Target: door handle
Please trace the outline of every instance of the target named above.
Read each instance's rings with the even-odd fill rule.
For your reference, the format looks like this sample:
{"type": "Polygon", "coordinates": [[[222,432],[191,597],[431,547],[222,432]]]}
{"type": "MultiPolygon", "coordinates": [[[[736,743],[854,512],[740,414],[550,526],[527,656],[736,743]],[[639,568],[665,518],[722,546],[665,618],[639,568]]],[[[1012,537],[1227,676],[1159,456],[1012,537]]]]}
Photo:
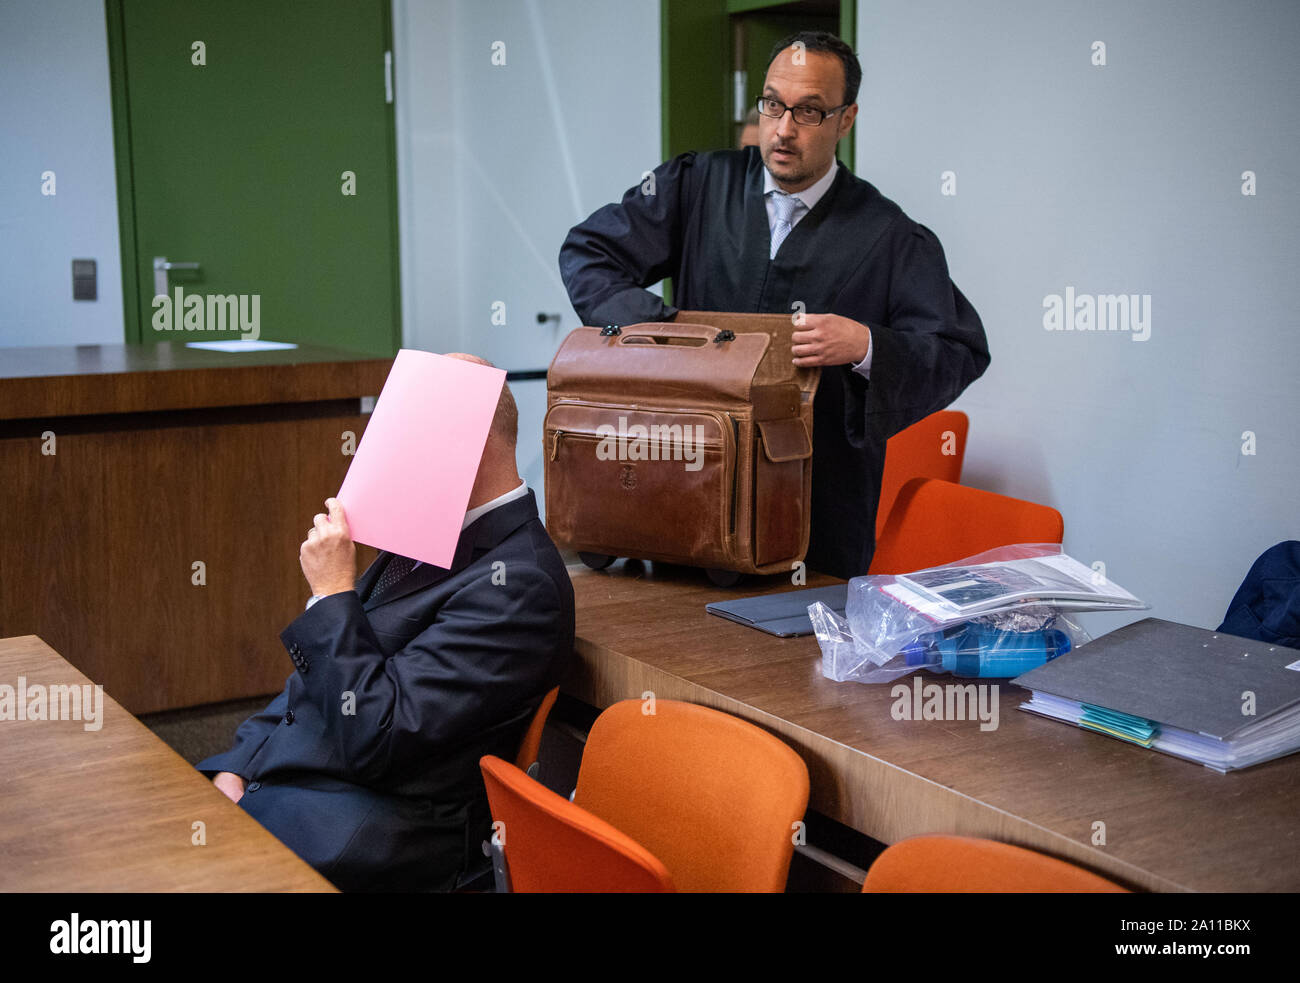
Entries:
{"type": "Polygon", "coordinates": [[[169,287],[168,278],[168,271],[175,269],[180,270],[199,270],[201,265],[197,262],[171,262],[164,256],[157,256],[153,258],[154,286],[155,296],[167,296],[169,287]]]}

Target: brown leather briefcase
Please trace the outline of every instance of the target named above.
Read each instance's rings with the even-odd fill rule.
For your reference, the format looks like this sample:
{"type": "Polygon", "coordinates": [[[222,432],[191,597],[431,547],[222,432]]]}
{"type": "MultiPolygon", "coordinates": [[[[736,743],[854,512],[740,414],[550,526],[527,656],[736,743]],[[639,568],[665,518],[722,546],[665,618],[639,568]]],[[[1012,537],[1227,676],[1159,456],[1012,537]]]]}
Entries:
{"type": "Polygon", "coordinates": [[[719,584],[733,584],[741,573],[789,572],[806,555],[809,536],[813,406],[820,370],[796,368],[791,361],[791,316],[681,311],[673,322],[576,328],[562,343],[550,367],[544,432],[546,525],[559,547],[577,550],[588,565],[600,568],[619,556],[703,566],[719,584]]]}

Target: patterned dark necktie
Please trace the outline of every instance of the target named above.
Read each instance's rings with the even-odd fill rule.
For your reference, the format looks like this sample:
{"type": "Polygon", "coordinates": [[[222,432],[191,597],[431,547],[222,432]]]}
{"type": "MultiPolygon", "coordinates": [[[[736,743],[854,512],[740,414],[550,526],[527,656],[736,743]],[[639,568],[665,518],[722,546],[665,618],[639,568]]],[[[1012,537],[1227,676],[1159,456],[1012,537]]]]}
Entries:
{"type": "Polygon", "coordinates": [[[374,600],[378,598],[409,574],[416,563],[414,559],[400,555],[394,554],[372,589],[369,600],[374,600]]]}

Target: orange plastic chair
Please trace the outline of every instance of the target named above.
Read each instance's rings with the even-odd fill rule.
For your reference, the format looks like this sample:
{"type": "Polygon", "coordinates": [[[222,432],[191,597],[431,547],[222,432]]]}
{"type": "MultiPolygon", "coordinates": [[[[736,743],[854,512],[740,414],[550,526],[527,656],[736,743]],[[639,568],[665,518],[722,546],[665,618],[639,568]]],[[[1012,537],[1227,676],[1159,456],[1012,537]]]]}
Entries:
{"type": "Polygon", "coordinates": [[[876,521],[876,536],[880,536],[899,492],[906,482],[916,477],[929,477],[956,483],[960,481],[969,425],[968,415],[960,411],[942,410],[928,416],[891,437],[887,443],[876,521]]]}
{"type": "Polygon", "coordinates": [[[863,893],[1129,893],[1125,888],[1075,865],[1031,850],[991,840],[947,835],[923,835],[904,840],[887,848],[876,859],[869,870],[863,886],[863,893]]]}
{"type": "Polygon", "coordinates": [[[506,862],[498,871],[498,888],[518,892],[568,893],[573,892],[673,892],[672,877],[656,857],[630,837],[532,779],[520,769],[493,755],[479,759],[494,823],[494,844],[500,846],[506,862]]]}
{"type": "Polygon", "coordinates": [[[521,743],[515,762],[517,767],[531,776],[536,777],[538,755],[545,725],[558,696],[560,687],[556,686],[545,695],[538,708],[521,743]]]}
{"type": "Polygon", "coordinates": [[[1064,522],[1059,511],[1046,506],[937,479],[919,478],[908,481],[897,496],[883,534],[879,537],[870,569],[871,574],[899,574],[953,562],[998,546],[1021,543],[1062,543],[1064,522]]]}
{"type": "Polygon", "coordinates": [[[600,715],[589,732],[573,801],[630,836],[665,863],[679,892],[781,892],[785,889],[796,827],[806,811],[809,788],[808,770],[798,755],[782,741],[748,722],[719,711],[687,703],[660,699],[652,702],[629,700],[614,704],[600,715]]]}
{"type": "MultiPolygon", "coordinates": [[[[532,778],[536,778],[539,771],[538,753],[546,723],[559,693],[559,687],[557,686],[546,693],[535,712],[518,750],[515,761],[515,766],[532,778]]],[[[486,865],[482,868],[473,870],[466,878],[466,884],[477,884],[479,879],[486,876],[488,869],[486,865]]],[[[494,869],[498,860],[497,853],[490,842],[485,840],[482,845],[484,855],[493,858],[494,869]]]]}

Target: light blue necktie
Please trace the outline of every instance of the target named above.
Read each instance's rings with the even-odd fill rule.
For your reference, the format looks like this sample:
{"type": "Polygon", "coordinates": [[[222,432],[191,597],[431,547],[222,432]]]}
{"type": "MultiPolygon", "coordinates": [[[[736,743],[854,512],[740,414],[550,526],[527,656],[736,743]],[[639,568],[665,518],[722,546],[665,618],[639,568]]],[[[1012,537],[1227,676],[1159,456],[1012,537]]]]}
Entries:
{"type": "Polygon", "coordinates": [[[771,242],[769,259],[773,259],[777,253],[781,245],[793,228],[793,219],[799,209],[804,207],[804,203],[798,197],[776,190],[772,193],[776,214],[776,221],[771,231],[771,242]]]}

